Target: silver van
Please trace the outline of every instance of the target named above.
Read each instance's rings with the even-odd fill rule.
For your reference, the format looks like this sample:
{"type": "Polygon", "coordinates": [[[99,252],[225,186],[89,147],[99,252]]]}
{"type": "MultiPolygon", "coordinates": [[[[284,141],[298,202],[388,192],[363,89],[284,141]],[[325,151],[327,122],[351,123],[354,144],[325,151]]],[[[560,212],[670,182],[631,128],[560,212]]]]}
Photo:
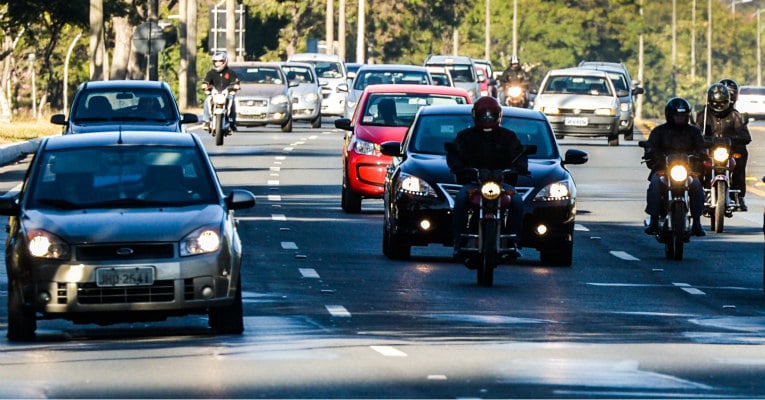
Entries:
{"type": "Polygon", "coordinates": [[[343,60],[337,55],[317,53],[298,53],[288,57],[288,62],[300,62],[312,64],[319,78],[320,85],[322,89],[321,116],[345,116],[346,101],[349,90],[347,79],[347,72],[343,60]]]}
{"type": "Polygon", "coordinates": [[[465,56],[437,55],[429,55],[424,62],[425,67],[432,66],[439,66],[444,67],[449,70],[455,87],[462,88],[468,92],[474,103],[480,95],[480,83],[487,78],[479,76],[472,58],[465,56]]]}

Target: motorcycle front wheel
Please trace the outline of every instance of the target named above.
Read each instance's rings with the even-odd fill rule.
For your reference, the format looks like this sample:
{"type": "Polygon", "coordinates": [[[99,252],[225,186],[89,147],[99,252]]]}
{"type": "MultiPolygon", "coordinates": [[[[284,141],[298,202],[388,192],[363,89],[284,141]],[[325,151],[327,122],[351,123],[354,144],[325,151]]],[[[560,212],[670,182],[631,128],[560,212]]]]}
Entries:
{"type": "Polygon", "coordinates": [[[215,145],[219,146],[223,145],[224,141],[223,122],[223,118],[219,115],[214,116],[214,126],[213,130],[215,139],[215,145]]]}
{"type": "Polygon", "coordinates": [[[684,246],[687,223],[685,204],[680,202],[675,202],[672,206],[671,216],[672,220],[672,235],[669,241],[671,242],[674,250],[671,258],[678,261],[683,259],[684,246]]]}
{"type": "Polygon", "coordinates": [[[493,281],[494,269],[497,264],[497,245],[498,225],[496,220],[487,220],[483,222],[483,231],[481,247],[482,258],[481,259],[481,263],[477,269],[477,282],[480,286],[489,287],[493,286],[493,281]]]}
{"type": "Polygon", "coordinates": [[[722,233],[724,228],[724,223],[728,194],[728,185],[726,181],[721,180],[716,182],[714,187],[716,199],[714,214],[712,217],[711,229],[716,233],[722,233]]]}

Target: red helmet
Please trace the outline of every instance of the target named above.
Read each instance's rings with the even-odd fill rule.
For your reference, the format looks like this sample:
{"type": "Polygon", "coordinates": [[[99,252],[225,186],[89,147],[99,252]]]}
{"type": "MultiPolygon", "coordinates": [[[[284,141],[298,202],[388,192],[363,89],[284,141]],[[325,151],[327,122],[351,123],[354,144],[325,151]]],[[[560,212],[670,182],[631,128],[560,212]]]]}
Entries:
{"type": "Polygon", "coordinates": [[[496,98],[489,96],[484,96],[477,100],[472,109],[472,116],[476,127],[484,131],[490,131],[496,129],[500,124],[502,116],[502,109],[496,98]]]}

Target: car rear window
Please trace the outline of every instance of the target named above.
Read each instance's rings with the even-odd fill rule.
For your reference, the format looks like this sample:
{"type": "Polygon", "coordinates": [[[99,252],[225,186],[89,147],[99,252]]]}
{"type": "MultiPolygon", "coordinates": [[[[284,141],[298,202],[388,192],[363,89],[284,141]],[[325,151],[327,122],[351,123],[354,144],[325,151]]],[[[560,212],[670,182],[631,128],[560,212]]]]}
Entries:
{"type": "MultiPolygon", "coordinates": [[[[445,155],[444,143],[453,141],[459,131],[474,125],[472,117],[466,114],[456,114],[452,115],[422,115],[410,134],[410,140],[411,152],[445,155]]],[[[546,159],[555,157],[555,149],[548,126],[544,121],[533,119],[503,117],[501,124],[502,126],[515,132],[521,142],[525,145],[537,145],[537,152],[528,158],[546,159]]]]}
{"type": "Polygon", "coordinates": [[[116,89],[92,90],[83,91],[78,97],[74,106],[72,119],[76,123],[92,121],[104,121],[128,119],[143,120],[171,121],[178,118],[172,102],[165,91],[150,89],[116,89]]]}
{"type": "Polygon", "coordinates": [[[354,89],[359,90],[364,90],[368,85],[383,84],[430,84],[430,80],[426,72],[416,71],[362,71],[358,72],[354,81],[354,89]]]}
{"type": "Polygon", "coordinates": [[[742,86],[739,91],[739,95],[752,95],[765,96],[765,87],[752,87],[742,86]]]}
{"type": "Polygon", "coordinates": [[[369,95],[366,102],[361,121],[362,125],[395,126],[409,126],[418,110],[423,106],[438,105],[468,104],[468,99],[458,95],[448,95],[403,93],[393,94],[374,93],[369,95]]]}

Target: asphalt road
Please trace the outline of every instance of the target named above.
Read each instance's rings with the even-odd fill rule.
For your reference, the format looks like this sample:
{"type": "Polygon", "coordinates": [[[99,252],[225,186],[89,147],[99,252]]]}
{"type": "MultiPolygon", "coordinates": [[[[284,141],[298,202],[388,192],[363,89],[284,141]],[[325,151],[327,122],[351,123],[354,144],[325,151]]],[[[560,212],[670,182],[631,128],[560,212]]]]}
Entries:
{"type": "MultiPolygon", "coordinates": [[[[738,213],[726,222],[726,232],[691,239],[683,261],[666,260],[662,245],[641,232],[647,169],[639,163],[642,152],[634,140],[612,148],[599,139],[563,139],[560,147],[585,149],[591,156],[587,164],[571,167],[579,191],[574,263],[569,269],[542,266],[535,251],[524,248],[518,264],[497,269],[494,288],[477,287],[474,273],[450,260],[451,249],[435,246],[413,249],[412,261],[391,262],[381,254],[382,201],[364,200],[361,214],[349,215],[340,210],[340,147],[343,135],[326,120],[321,130],[297,123],[292,134],[270,127],[240,131],[217,148],[207,136],[208,150],[224,186],[250,189],[259,199],[255,208],[238,214],[245,251],[244,271],[245,333],[240,336],[216,336],[209,333],[205,318],[176,318],[161,323],[100,326],[42,320],[36,343],[12,344],[4,340],[6,275],[0,275],[0,397],[433,398],[760,398],[765,397],[765,296],[763,292],[763,196],[755,177],[765,175],[763,127],[753,125],[755,140],[750,147],[750,213],[738,213]]],[[[24,162],[0,167],[0,190],[9,190],[23,178],[24,162]]]]}

